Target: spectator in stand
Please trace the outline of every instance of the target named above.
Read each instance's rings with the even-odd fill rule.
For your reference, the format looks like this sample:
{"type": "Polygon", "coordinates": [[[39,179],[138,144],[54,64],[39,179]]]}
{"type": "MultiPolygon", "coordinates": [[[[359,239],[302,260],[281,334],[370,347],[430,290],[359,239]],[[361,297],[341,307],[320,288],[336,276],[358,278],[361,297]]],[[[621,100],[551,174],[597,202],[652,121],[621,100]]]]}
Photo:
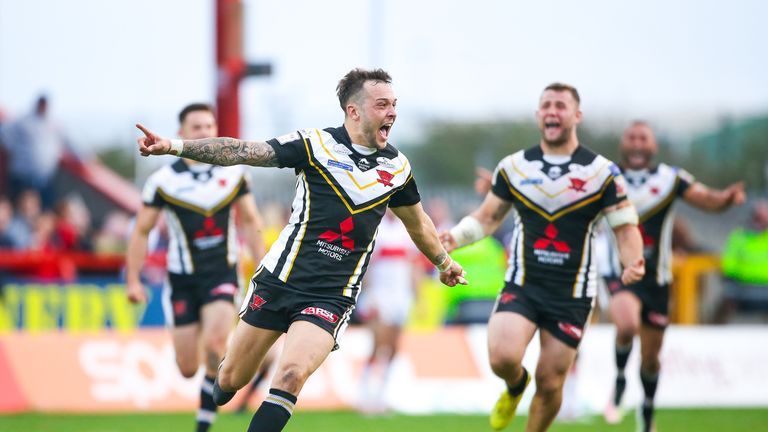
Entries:
{"type": "Polygon", "coordinates": [[[4,196],[0,196],[0,249],[9,249],[13,247],[13,241],[9,230],[13,217],[13,208],[8,198],[4,196]]]}
{"type": "Polygon", "coordinates": [[[722,257],[722,269],[723,275],[726,279],[724,301],[719,314],[719,321],[726,321],[736,309],[759,309],[764,311],[768,310],[768,201],[760,200],[753,205],[750,223],[745,227],[736,228],[729,236],[722,257]]]}
{"type": "Polygon", "coordinates": [[[43,208],[51,209],[55,201],[53,180],[58,168],[62,154],[71,147],[61,132],[48,117],[48,99],[43,95],[37,98],[33,112],[4,127],[0,139],[7,150],[9,158],[9,172],[8,185],[12,200],[15,200],[20,192],[27,189],[35,189],[41,197],[43,208]]]}
{"type": "Polygon", "coordinates": [[[33,242],[33,234],[38,219],[42,213],[40,195],[35,189],[27,189],[20,192],[16,200],[16,213],[9,226],[8,230],[13,248],[18,250],[31,249],[33,242]]]}
{"type": "Polygon", "coordinates": [[[57,202],[55,210],[56,218],[53,240],[54,245],[57,250],[66,251],[71,251],[75,250],[84,251],[88,251],[92,250],[90,235],[91,217],[90,212],[82,200],[79,196],[65,198],[57,202]]]}
{"type": "Polygon", "coordinates": [[[96,254],[124,254],[127,249],[127,244],[128,236],[131,230],[131,217],[123,211],[116,210],[107,214],[101,227],[94,236],[93,241],[93,249],[96,254]]]}

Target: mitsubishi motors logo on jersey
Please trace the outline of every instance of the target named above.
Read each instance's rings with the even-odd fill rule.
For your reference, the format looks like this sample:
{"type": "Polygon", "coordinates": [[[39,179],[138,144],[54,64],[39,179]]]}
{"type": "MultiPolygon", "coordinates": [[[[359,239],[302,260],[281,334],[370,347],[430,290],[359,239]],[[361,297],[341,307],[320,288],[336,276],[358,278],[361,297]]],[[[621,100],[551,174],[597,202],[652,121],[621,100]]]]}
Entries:
{"type": "Polygon", "coordinates": [[[393,183],[391,183],[391,179],[395,176],[394,175],[386,171],[377,169],[376,171],[379,176],[379,180],[378,178],[377,181],[385,186],[393,187],[393,183]]]}
{"type": "Polygon", "coordinates": [[[566,242],[557,240],[558,231],[554,224],[550,223],[545,230],[545,234],[546,238],[542,238],[538,240],[534,243],[534,249],[546,249],[551,247],[558,252],[570,252],[570,247],[566,242]]]}
{"type": "Polygon", "coordinates": [[[559,232],[554,224],[550,223],[544,231],[545,237],[536,240],[533,245],[535,255],[540,263],[562,265],[570,258],[571,247],[564,241],[558,239],[559,232]]]}
{"type": "Polygon", "coordinates": [[[329,257],[340,261],[345,257],[349,255],[354,248],[354,240],[347,235],[354,229],[354,224],[351,216],[339,223],[339,231],[327,230],[318,236],[317,246],[319,247],[318,252],[329,257]],[[340,246],[335,243],[340,239],[340,246]]]}
{"type": "Polygon", "coordinates": [[[321,239],[325,240],[330,243],[334,243],[337,239],[341,238],[341,242],[342,246],[346,249],[354,249],[354,240],[346,235],[349,232],[353,230],[354,226],[353,221],[351,216],[350,216],[339,224],[339,233],[331,230],[326,231],[319,236],[321,239]]]}
{"type": "Polygon", "coordinates": [[[209,249],[218,245],[224,241],[224,230],[220,227],[216,226],[216,220],[212,217],[206,217],[203,223],[203,228],[195,232],[193,242],[196,247],[200,249],[209,249]]]}

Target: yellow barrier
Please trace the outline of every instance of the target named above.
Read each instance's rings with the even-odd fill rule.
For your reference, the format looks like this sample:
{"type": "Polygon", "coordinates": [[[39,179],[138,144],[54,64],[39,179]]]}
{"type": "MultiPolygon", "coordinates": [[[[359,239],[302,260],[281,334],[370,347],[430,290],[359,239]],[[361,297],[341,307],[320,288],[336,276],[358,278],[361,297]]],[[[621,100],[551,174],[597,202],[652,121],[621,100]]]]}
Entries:
{"type": "Polygon", "coordinates": [[[694,254],[685,256],[675,256],[673,262],[673,284],[671,292],[671,302],[672,306],[671,315],[672,321],[679,324],[690,325],[699,323],[699,289],[701,276],[707,273],[720,270],[720,258],[714,255],[704,254],[694,254]]]}

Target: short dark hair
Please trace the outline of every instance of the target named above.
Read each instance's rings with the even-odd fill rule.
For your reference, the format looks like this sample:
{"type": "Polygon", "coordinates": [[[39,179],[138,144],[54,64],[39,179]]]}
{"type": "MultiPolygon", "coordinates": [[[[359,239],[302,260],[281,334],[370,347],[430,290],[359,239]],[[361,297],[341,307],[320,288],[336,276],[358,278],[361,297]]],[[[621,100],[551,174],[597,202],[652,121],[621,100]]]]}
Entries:
{"type": "Polygon", "coordinates": [[[180,112],[178,116],[180,126],[184,121],[189,113],[197,111],[206,111],[211,113],[215,118],[216,114],[214,108],[210,104],[204,103],[191,103],[183,108],[180,112]]]}
{"type": "Polygon", "coordinates": [[[571,93],[574,99],[577,103],[577,105],[580,105],[580,97],[578,91],[574,86],[567,84],[559,82],[555,82],[545,87],[544,91],[550,90],[560,92],[566,91],[571,93]]]}
{"type": "Polygon", "coordinates": [[[368,70],[360,68],[355,68],[346,74],[339,82],[336,89],[341,108],[346,114],[346,105],[349,100],[361,90],[365,82],[369,80],[391,84],[392,78],[387,72],[382,69],[378,69],[368,70]]]}

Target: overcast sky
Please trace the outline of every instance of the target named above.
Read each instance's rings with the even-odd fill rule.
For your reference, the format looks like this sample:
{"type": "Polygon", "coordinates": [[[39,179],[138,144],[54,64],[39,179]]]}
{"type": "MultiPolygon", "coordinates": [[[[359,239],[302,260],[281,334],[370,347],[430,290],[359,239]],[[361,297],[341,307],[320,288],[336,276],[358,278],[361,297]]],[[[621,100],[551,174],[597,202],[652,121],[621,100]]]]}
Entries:
{"type": "MultiPolygon", "coordinates": [[[[337,80],[353,66],[382,66],[392,73],[399,102],[399,120],[393,131],[393,142],[417,136],[420,124],[429,119],[455,120],[531,116],[542,87],[555,80],[576,84],[582,95],[585,120],[651,118],[661,130],[702,130],[720,116],[739,116],[768,111],[768,2],[761,0],[648,0],[635,2],[607,0],[557,0],[545,2],[490,0],[456,1],[246,0],[246,54],[248,59],[273,63],[272,77],[251,79],[242,86],[243,138],[267,138],[299,128],[338,125],[343,118],[334,93],[337,80]]],[[[176,132],[175,114],[188,101],[214,99],[213,0],[0,0],[0,106],[14,116],[28,110],[35,95],[44,90],[51,96],[53,113],[80,145],[132,144],[134,122],[141,121],[165,135],[176,132]]]]}

